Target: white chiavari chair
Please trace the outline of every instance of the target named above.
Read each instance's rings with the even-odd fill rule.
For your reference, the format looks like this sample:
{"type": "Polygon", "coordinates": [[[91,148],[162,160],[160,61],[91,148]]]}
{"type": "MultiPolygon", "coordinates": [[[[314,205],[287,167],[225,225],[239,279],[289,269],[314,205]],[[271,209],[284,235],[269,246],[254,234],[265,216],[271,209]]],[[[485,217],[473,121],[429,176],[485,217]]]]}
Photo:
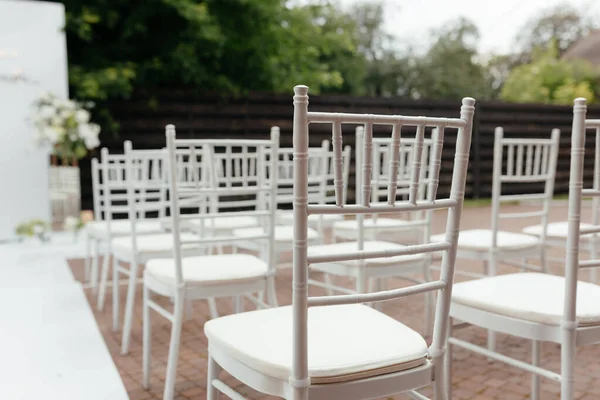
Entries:
{"type": "Polygon", "coordinates": [[[150,309],[156,311],[172,322],[172,328],[163,399],[168,400],[173,398],[185,302],[190,300],[229,296],[245,296],[259,307],[269,307],[252,294],[266,291],[270,299],[275,296],[273,255],[273,240],[276,209],[276,202],[266,201],[267,207],[258,208],[259,200],[249,204],[250,198],[266,199],[275,197],[277,189],[277,155],[279,139],[278,132],[272,134],[270,140],[197,140],[175,139],[175,126],[167,125],[166,130],[170,177],[173,258],[148,260],[144,273],[143,383],[148,388],[150,373],[151,328],[150,309]],[[206,227],[219,218],[228,218],[247,215],[260,221],[262,233],[244,238],[231,236],[214,236],[214,230],[210,229],[199,232],[199,238],[190,241],[179,232],[183,221],[190,220],[200,221],[206,218],[206,227]],[[264,249],[260,258],[249,254],[206,254],[187,258],[182,250],[185,246],[200,243],[205,246],[221,243],[233,243],[239,240],[262,240],[264,249]],[[193,173],[181,178],[175,171],[188,168],[195,170],[196,153],[205,153],[212,166],[224,167],[221,175],[213,168],[209,177],[211,183],[205,186],[193,173]],[[246,208],[246,211],[228,212],[221,209],[218,213],[208,212],[203,204],[207,198],[227,196],[229,209],[246,208]],[[166,309],[153,299],[154,294],[174,298],[173,312],[166,309]]]}
{"type": "MultiPolygon", "coordinates": [[[[364,219],[364,235],[370,240],[375,240],[379,237],[393,238],[397,240],[407,239],[419,242],[425,240],[429,240],[428,235],[431,221],[428,213],[416,213],[408,219],[391,218],[375,215],[364,219]]],[[[389,138],[373,138],[373,174],[371,178],[372,192],[372,201],[377,202],[384,198],[387,194],[387,186],[389,182],[387,167],[392,156],[391,152],[392,144],[389,138]]],[[[400,148],[398,156],[398,183],[397,195],[399,199],[408,196],[411,166],[415,151],[414,147],[415,141],[411,139],[404,139],[400,148]]],[[[421,171],[422,177],[419,190],[419,200],[426,199],[432,147],[432,138],[426,138],[423,142],[421,152],[421,171]]],[[[356,240],[358,221],[354,219],[334,222],[332,233],[333,237],[348,240],[356,240]]],[[[364,136],[364,127],[360,126],[356,128],[357,144],[364,136]]],[[[358,143],[356,149],[360,149],[358,143]]]]}
{"type": "MultiPolygon", "coordinates": [[[[101,151],[101,159],[99,163],[96,159],[92,159],[92,175],[94,214],[94,220],[85,225],[87,246],[86,269],[89,265],[92,247],[95,249],[92,261],[90,282],[94,292],[99,285],[97,304],[98,310],[103,310],[111,255],[111,243],[114,238],[130,236],[132,231],[131,223],[128,219],[126,164],[124,154],[109,154],[109,150],[104,147],[101,151]],[[98,259],[101,252],[103,259],[103,263],[100,271],[98,259]]],[[[138,222],[136,226],[137,231],[144,234],[157,233],[163,232],[162,226],[158,218],[148,218],[138,222]]]]}
{"type": "MultiPolygon", "coordinates": [[[[531,364],[498,353],[451,336],[449,340],[449,348],[456,346],[524,370],[533,374],[531,400],[540,400],[540,376],[561,383],[561,400],[573,400],[575,396],[575,377],[574,364],[576,346],[600,343],[600,286],[578,280],[579,269],[600,267],[600,259],[580,261],[580,236],[600,233],[599,220],[593,220],[591,226],[581,227],[582,197],[600,197],[600,176],[598,168],[600,157],[595,153],[595,163],[593,189],[583,189],[583,172],[586,129],[596,129],[596,144],[600,138],[600,120],[586,120],[586,100],[579,98],[575,100],[571,142],[571,159],[569,189],[568,235],[564,277],[539,273],[517,273],[485,278],[456,284],[453,290],[450,317],[469,324],[527,339],[532,341],[532,359],[531,364]],[[557,373],[540,367],[542,341],[561,344],[561,372],[557,373]]],[[[448,375],[452,368],[452,357],[449,349],[446,366],[448,375]]],[[[447,389],[449,399],[451,395],[450,378],[447,389]]]]}
{"type": "MultiPolygon", "coordinates": [[[[166,157],[167,153],[166,149],[154,150],[133,150],[130,142],[125,142],[125,158],[127,203],[123,207],[127,212],[131,227],[131,235],[115,238],[111,241],[113,284],[113,331],[119,330],[120,309],[120,297],[119,288],[120,276],[124,275],[127,279],[126,284],[127,288],[121,350],[122,354],[128,354],[132,326],[137,284],[139,283],[138,273],[140,266],[145,264],[149,259],[164,258],[171,258],[173,254],[172,232],[152,233],[138,232],[137,227],[147,219],[149,212],[164,216],[169,203],[167,196],[166,157]]],[[[201,254],[204,250],[203,246],[196,244],[184,245],[182,252],[190,256],[201,254]]],[[[185,240],[195,240],[198,236],[192,233],[185,232],[180,235],[185,240]]]]}
{"type": "MultiPolygon", "coordinates": [[[[458,243],[458,258],[483,261],[485,274],[469,273],[465,271],[457,271],[457,273],[473,277],[496,276],[499,264],[511,265],[526,270],[548,272],[545,241],[545,235],[549,212],[553,197],[560,133],[558,129],[553,130],[549,139],[533,138],[506,138],[502,128],[495,129],[492,199],[492,214],[491,229],[475,229],[462,231],[458,243]],[[525,218],[539,218],[542,231],[540,236],[536,237],[522,233],[500,230],[500,220],[521,219],[525,218]],[[520,212],[501,212],[501,204],[516,201],[541,201],[541,206],[539,210],[520,212]],[[537,193],[530,190],[525,194],[502,194],[507,184],[527,185],[528,189],[535,184],[541,185],[543,189],[537,193]],[[539,260],[540,266],[532,265],[528,261],[532,259],[539,260]],[[506,154],[506,164],[502,163],[506,154]]],[[[493,350],[495,344],[494,331],[489,331],[488,336],[488,349],[493,350]]],[[[432,240],[443,240],[443,235],[433,235],[432,240]]]]}
{"type": "MultiPolygon", "coordinates": [[[[263,393],[294,400],[367,399],[407,392],[414,398],[425,399],[415,390],[433,382],[436,399],[444,398],[443,361],[448,324],[448,314],[461,213],[464,195],[475,100],[465,97],[459,119],[308,112],[307,86],[296,86],[294,100],[294,145],[295,157],[293,303],[291,307],[281,307],[232,315],[208,321],[203,328],[209,341],[208,400],[216,400],[221,392],[234,400],[244,397],[218,378],[221,368],[245,384],[263,393]],[[362,168],[365,183],[370,180],[372,164],[372,124],[394,125],[394,146],[400,146],[400,126],[417,126],[417,139],[423,140],[422,133],[425,126],[459,128],[450,198],[417,202],[419,165],[414,162],[413,187],[407,201],[397,202],[395,194],[396,171],[390,174],[389,204],[370,204],[370,185],[362,185],[359,205],[343,205],[342,158],[342,123],[366,124],[365,155],[362,168]],[[312,214],[349,214],[396,213],[448,208],[447,238],[445,242],[422,244],[393,249],[373,250],[361,248],[344,253],[321,255],[312,254],[307,240],[308,216],[312,214]],[[415,256],[443,250],[442,276],[439,280],[404,288],[373,293],[308,298],[308,264],[378,258],[415,256]],[[336,205],[308,204],[307,160],[308,156],[309,123],[327,123],[333,125],[333,142],[335,155],[336,205]],[[374,309],[358,303],[390,300],[431,290],[439,290],[435,328],[432,345],[428,347],[423,337],[403,324],[374,309]]],[[[437,192],[437,179],[432,179],[432,192],[437,192]]],[[[393,158],[389,168],[397,168],[397,160],[393,158]]],[[[431,176],[439,176],[439,162],[431,176]]],[[[435,157],[441,159],[441,145],[435,157]]]]}

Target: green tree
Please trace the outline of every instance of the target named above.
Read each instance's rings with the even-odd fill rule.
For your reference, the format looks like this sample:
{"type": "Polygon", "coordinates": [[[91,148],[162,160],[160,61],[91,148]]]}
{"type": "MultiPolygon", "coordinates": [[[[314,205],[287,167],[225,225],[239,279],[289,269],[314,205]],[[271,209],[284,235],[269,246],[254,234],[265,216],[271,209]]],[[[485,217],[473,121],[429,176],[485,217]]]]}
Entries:
{"type": "Polygon", "coordinates": [[[384,18],[385,12],[383,3],[379,2],[371,3],[356,3],[350,11],[350,19],[355,21],[356,27],[356,39],[359,53],[361,54],[363,74],[362,89],[361,94],[373,96],[406,96],[410,91],[414,71],[411,62],[411,49],[400,50],[402,44],[393,36],[384,30],[384,18]]]}
{"type": "Polygon", "coordinates": [[[516,39],[517,45],[520,49],[521,63],[527,63],[531,61],[534,53],[537,49],[546,49],[554,43],[559,57],[574,43],[587,34],[591,30],[598,26],[598,23],[591,17],[577,10],[567,3],[564,3],[544,9],[539,12],[525,24],[518,34],[516,39]]]}
{"type": "Polygon", "coordinates": [[[136,87],[189,86],[201,89],[238,93],[255,90],[288,92],[294,84],[303,83],[310,85],[314,92],[323,87],[336,88],[343,85],[343,63],[338,62],[339,56],[346,54],[351,56],[356,53],[353,21],[339,16],[335,7],[329,1],[288,8],[286,0],[147,0],[140,3],[127,0],[62,0],[67,10],[66,30],[68,42],[71,86],[73,95],[82,99],[105,99],[129,96],[136,87]]]}
{"type": "Polygon", "coordinates": [[[533,62],[515,67],[504,84],[501,94],[502,99],[509,102],[528,103],[571,104],[575,97],[585,97],[592,103],[596,98],[596,94],[599,88],[600,70],[587,61],[581,60],[566,60],[558,58],[559,50],[557,45],[554,43],[545,51],[538,50],[533,54],[533,62]]]}
{"type": "Polygon", "coordinates": [[[476,46],[479,38],[477,27],[471,22],[463,17],[449,23],[438,30],[433,32],[434,38],[433,44],[424,56],[417,59],[415,67],[417,76],[412,93],[413,97],[435,99],[455,99],[469,95],[480,99],[491,98],[493,91],[486,67],[478,61],[478,55],[476,46]]]}

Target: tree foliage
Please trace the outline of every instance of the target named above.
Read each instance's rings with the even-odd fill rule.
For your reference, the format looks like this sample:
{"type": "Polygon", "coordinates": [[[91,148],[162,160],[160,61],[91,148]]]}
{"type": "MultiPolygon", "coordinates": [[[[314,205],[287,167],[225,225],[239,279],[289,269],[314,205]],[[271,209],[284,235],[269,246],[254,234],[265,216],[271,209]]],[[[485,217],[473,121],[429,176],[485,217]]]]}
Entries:
{"type": "Polygon", "coordinates": [[[288,8],[285,0],[147,0],[143,2],[132,2],[128,0],[63,0],[67,11],[66,31],[68,40],[71,84],[74,96],[86,99],[103,99],[129,96],[135,87],[150,87],[186,85],[202,89],[238,93],[254,90],[273,91],[289,91],[293,85],[301,82],[310,85],[314,92],[324,87],[337,88],[344,84],[344,64],[341,60],[351,61],[356,51],[354,24],[346,18],[340,18],[331,4],[323,3],[288,8]]]}
{"type": "Polygon", "coordinates": [[[526,23],[517,36],[517,44],[521,50],[521,55],[524,63],[531,61],[532,57],[536,50],[541,49],[546,49],[550,46],[555,46],[559,57],[574,43],[598,26],[597,22],[593,19],[579,11],[568,3],[564,3],[541,10],[535,17],[526,23]]]}
{"type": "Polygon", "coordinates": [[[96,114],[103,113],[102,102],[117,98],[127,98],[139,87],[151,93],[154,88],[186,87],[226,94],[241,94],[252,91],[287,92],[298,83],[310,85],[312,93],[331,92],[373,96],[401,96],[413,98],[454,99],[467,95],[482,99],[501,97],[513,101],[550,101],[595,89],[594,74],[586,64],[557,61],[561,53],[594,26],[591,19],[566,6],[548,9],[531,21],[519,34],[517,53],[483,58],[477,51],[479,33],[475,24],[463,18],[451,21],[432,34],[430,44],[423,53],[416,53],[410,44],[391,35],[384,29],[385,10],[383,4],[364,0],[345,10],[332,0],[147,0],[140,2],[125,0],[54,0],[65,3],[71,95],[81,100],[93,100],[101,104],[96,114]],[[538,48],[546,48],[549,42],[556,42],[556,54],[532,59],[538,48]],[[519,93],[522,87],[531,87],[530,93],[519,93]]]}
{"type": "Polygon", "coordinates": [[[439,30],[433,32],[434,39],[432,45],[424,56],[420,57],[416,63],[416,80],[413,90],[414,96],[421,98],[446,99],[454,99],[463,97],[467,95],[482,99],[491,97],[492,90],[486,67],[478,61],[477,44],[479,37],[478,28],[471,22],[463,17],[448,23],[439,30]]]}
{"type": "Polygon", "coordinates": [[[573,99],[577,97],[586,97],[591,103],[595,100],[599,87],[600,70],[585,60],[567,60],[558,58],[559,50],[557,44],[553,44],[545,51],[536,51],[532,62],[514,68],[505,83],[501,93],[501,98],[506,101],[524,103],[572,104],[573,99]]]}

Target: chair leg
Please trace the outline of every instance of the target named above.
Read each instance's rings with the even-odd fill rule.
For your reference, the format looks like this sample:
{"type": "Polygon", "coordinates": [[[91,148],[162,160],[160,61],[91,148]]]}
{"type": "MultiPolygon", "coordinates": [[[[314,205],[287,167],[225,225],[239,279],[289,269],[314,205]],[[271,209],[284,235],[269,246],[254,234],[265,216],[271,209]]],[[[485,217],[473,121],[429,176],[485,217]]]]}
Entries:
{"type": "Polygon", "coordinates": [[[84,279],[85,283],[90,281],[91,265],[91,260],[92,256],[91,251],[91,244],[92,240],[89,234],[86,233],[86,240],[85,238],[86,246],[86,257],[84,261],[84,279]]]}
{"type": "Polygon", "coordinates": [[[210,314],[210,318],[213,319],[218,318],[219,316],[216,304],[215,298],[211,298],[213,297],[207,299],[209,307],[210,314]]]}
{"type": "Polygon", "coordinates": [[[207,388],[207,400],[219,400],[220,396],[220,392],[212,385],[213,380],[218,379],[221,368],[216,362],[209,354],[208,363],[207,388]]]}
{"type": "MultiPolygon", "coordinates": [[[[532,365],[536,366],[540,366],[541,350],[541,341],[532,340],[532,365]]],[[[532,374],[532,383],[531,396],[531,400],[540,400],[540,376],[536,374],[532,374]]]]}
{"type": "Polygon", "coordinates": [[[98,285],[99,273],[98,269],[99,265],[99,248],[100,244],[98,240],[94,240],[92,244],[93,250],[93,256],[92,260],[91,271],[90,284],[92,288],[92,294],[96,295],[98,291],[98,285]]]}
{"type": "Polygon", "coordinates": [[[546,246],[542,246],[540,253],[540,261],[541,265],[542,273],[549,273],[551,272],[549,266],[549,264],[547,258],[547,248],[546,246]]]}
{"type": "Polygon", "coordinates": [[[128,354],[133,317],[137,279],[137,273],[139,265],[137,257],[135,254],[131,261],[127,294],[125,310],[125,314],[121,350],[122,355],[128,354]]]}
{"type": "Polygon", "coordinates": [[[174,396],[174,390],[176,378],[182,327],[185,302],[185,295],[182,288],[178,290],[180,291],[176,294],[174,307],[173,320],[169,350],[164,392],[163,397],[164,400],[172,400],[174,396]]]}
{"type": "MultiPolygon", "coordinates": [[[[488,330],[487,345],[488,350],[493,352],[494,350],[495,352],[496,337],[495,332],[491,330],[488,330]]],[[[493,254],[489,261],[489,275],[492,276],[496,276],[497,272],[497,262],[495,254],[493,254]]],[[[490,358],[488,358],[488,361],[494,361],[490,358]]]]}
{"type": "MultiPolygon", "coordinates": [[[[446,342],[446,351],[444,357],[444,375],[445,395],[448,400],[452,398],[452,356],[453,358],[452,346],[447,339],[446,342]]],[[[448,333],[447,338],[452,337],[454,320],[453,318],[450,318],[448,324],[448,333]]]]}
{"type": "Polygon", "coordinates": [[[244,308],[243,301],[243,297],[240,295],[236,296],[235,295],[232,299],[233,305],[233,312],[237,314],[243,312],[244,308]]]}
{"type": "Polygon", "coordinates": [[[119,327],[120,308],[120,304],[119,293],[120,285],[118,284],[119,280],[119,273],[118,268],[119,260],[115,257],[113,257],[112,267],[113,271],[113,284],[112,288],[113,292],[113,330],[114,332],[118,331],[119,327]]]}
{"type": "Polygon", "coordinates": [[[575,394],[574,375],[575,365],[574,367],[575,357],[576,337],[574,328],[572,329],[564,328],[563,333],[563,339],[561,345],[561,400],[574,400],[575,394]]]}
{"type": "Polygon", "coordinates": [[[268,304],[272,307],[278,307],[278,301],[276,292],[275,281],[275,276],[271,276],[267,278],[267,298],[268,304]]]}
{"type": "Polygon", "coordinates": [[[142,384],[145,389],[149,389],[149,384],[151,369],[151,321],[149,302],[151,299],[151,295],[149,290],[144,284],[143,293],[143,380],[142,384]]]}
{"type": "MultiPolygon", "coordinates": [[[[385,284],[384,279],[380,277],[375,279],[375,290],[378,292],[385,290],[385,284]]],[[[379,310],[377,311],[382,311],[382,308],[383,302],[378,302],[374,303],[374,309],[379,310]]]]}
{"type": "MultiPolygon", "coordinates": [[[[108,275],[110,266],[110,260],[112,256],[110,247],[108,247],[103,257],[102,269],[101,270],[99,286],[97,302],[97,307],[98,311],[102,311],[104,307],[105,301],[106,288],[108,279],[108,275]]],[[[113,281],[113,286],[116,285],[118,286],[118,281],[113,281]]],[[[114,258],[113,260],[113,269],[114,267],[114,258]]],[[[114,278],[114,270],[113,272],[113,280],[114,278]]]]}

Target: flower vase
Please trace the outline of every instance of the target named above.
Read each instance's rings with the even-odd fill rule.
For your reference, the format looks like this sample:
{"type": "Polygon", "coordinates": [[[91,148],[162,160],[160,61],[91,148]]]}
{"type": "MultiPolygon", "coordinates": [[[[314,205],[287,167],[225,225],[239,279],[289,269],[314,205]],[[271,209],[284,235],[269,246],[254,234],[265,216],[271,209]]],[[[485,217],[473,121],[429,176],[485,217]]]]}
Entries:
{"type": "Polygon", "coordinates": [[[81,204],[80,171],[78,165],[50,165],[50,182],[49,187],[50,193],[50,197],[52,204],[52,219],[53,223],[63,223],[68,216],[79,218],[81,204]]]}

